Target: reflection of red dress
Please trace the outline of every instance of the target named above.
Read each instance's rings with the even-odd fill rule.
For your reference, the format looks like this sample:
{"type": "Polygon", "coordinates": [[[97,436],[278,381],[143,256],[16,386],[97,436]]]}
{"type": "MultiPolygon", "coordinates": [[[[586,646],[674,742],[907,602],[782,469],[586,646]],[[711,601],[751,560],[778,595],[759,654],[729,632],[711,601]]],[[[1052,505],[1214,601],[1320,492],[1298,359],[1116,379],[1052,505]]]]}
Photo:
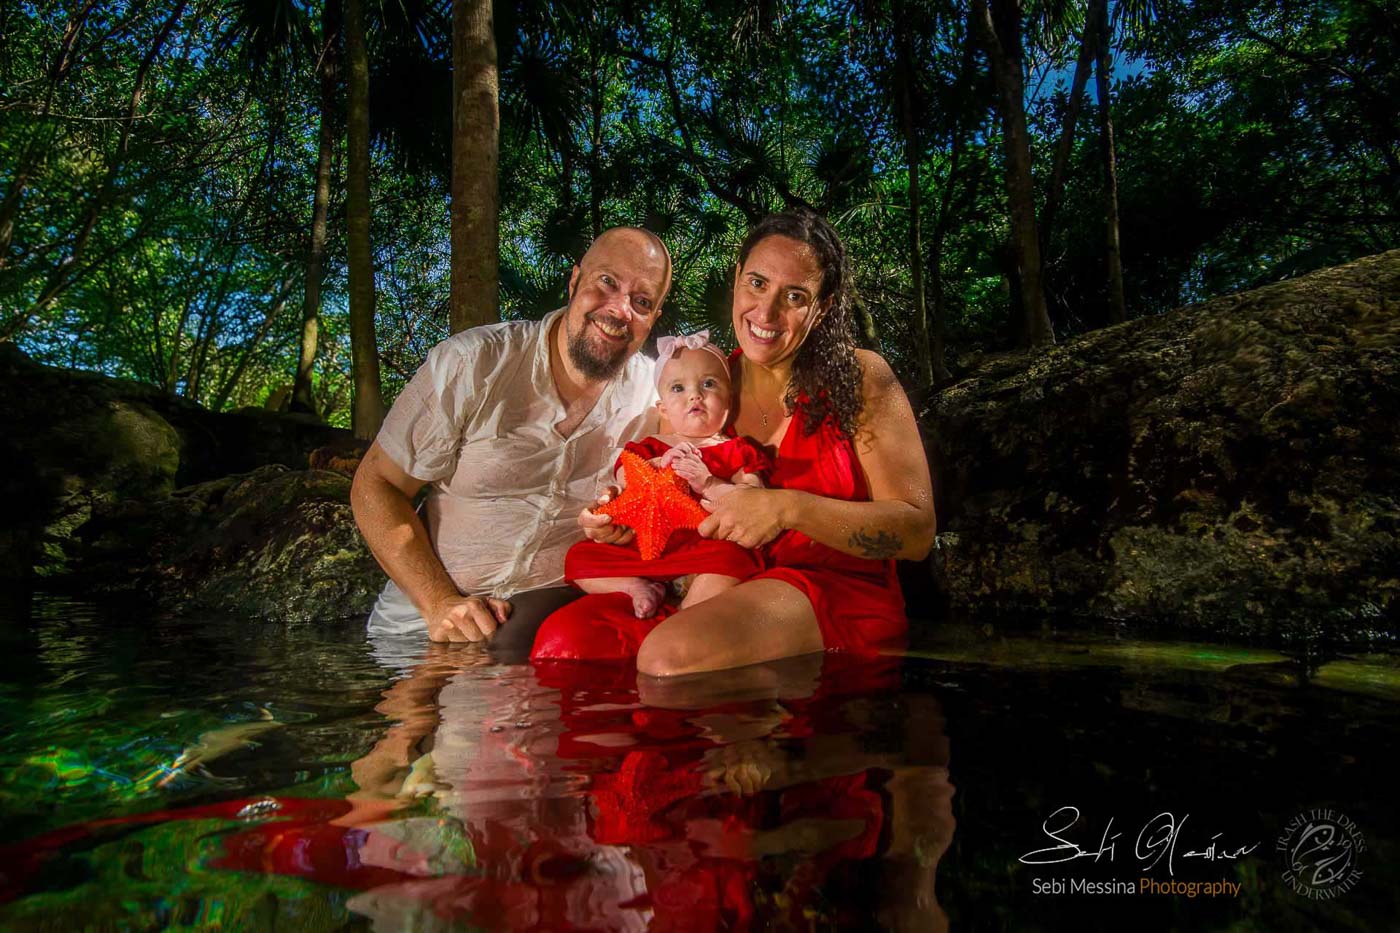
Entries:
{"type": "MultiPolygon", "coordinates": [[[[565,581],[570,584],[577,580],[607,577],[641,577],[664,580],[695,573],[711,573],[746,579],[764,566],[757,553],[730,542],[702,538],[693,530],[684,529],[673,532],[662,555],[652,560],[643,560],[635,543],[619,545],[585,541],[573,545],[565,556],[565,581]]],[[[722,443],[700,448],[698,453],[714,477],[727,480],[740,471],[757,474],[766,479],[773,462],[757,443],[748,438],[736,437],[722,443]]],[[[671,446],[655,437],[648,437],[639,442],[628,443],[625,449],[646,459],[662,456],[671,446]]]]}
{"type": "MultiPolygon", "coordinates": [[[[800,532],[788,530],[762,549],[765,569],[753,577],[780,579],[802,592],[811,602],[826,650],[868,652],[901,643],[908,627],[894,561],[854,557],[814,541],[800,532]]],[[[673,611],[664,606],[653,619],[635,620],[630,599],[623,594],[604,594],[577,599],[548,617],[537,634],[532,659],[606,660],[635,657],[642,639],[673,611]]],[[[852,443],[829,418],[812,434],[805,433],[806,407],[801,399],[778,448],[769,485],[849,501],[869,501],[869,488],[852,443]]]]}

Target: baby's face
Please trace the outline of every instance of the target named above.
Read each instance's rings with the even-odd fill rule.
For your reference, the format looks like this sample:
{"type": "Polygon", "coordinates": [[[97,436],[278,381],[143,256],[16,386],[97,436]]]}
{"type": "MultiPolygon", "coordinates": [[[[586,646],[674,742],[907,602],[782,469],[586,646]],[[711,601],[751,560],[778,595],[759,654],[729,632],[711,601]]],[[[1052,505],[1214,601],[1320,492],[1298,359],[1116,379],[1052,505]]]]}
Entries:
{"type": "Polygon", "coordinates": [[[730,380],[726,365],[711,351],[695,349],[681,349],[663,367],[660,385],[658,407],[674,432],[686,437],[699,439],[709,437],[719,432],[727,421],[732,402],[730,380]]]}

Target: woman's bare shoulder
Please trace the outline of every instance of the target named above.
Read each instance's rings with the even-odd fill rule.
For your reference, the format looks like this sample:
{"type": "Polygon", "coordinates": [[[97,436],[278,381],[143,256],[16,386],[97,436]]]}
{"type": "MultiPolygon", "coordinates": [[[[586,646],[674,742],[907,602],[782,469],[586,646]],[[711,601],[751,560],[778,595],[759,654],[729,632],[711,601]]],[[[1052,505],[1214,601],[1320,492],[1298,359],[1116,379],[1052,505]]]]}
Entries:
{"type": "Polygon", "coordinates": [[[855,352],[857,362],[862,372],[862,391],[865,398],[871,400],[899,387],[899,382],[888,362],[879,354],[873,351],[857,348],[855,352]]]}

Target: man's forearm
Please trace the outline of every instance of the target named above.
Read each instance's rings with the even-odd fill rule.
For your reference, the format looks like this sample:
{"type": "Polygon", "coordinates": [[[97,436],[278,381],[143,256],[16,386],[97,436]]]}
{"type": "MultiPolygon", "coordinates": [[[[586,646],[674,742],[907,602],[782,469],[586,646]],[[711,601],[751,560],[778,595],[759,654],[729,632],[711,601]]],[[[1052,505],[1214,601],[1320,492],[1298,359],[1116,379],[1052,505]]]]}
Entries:
{"type": "Polygon", "coordinates": [[[428,533],[409,498],[391,484],[380,479],[369,479],[356,485],[352,491],[352,506],[357,524],[372,553],[385,572],[426,617],[431,607],[460,594],[432,547],[428,533]]]}

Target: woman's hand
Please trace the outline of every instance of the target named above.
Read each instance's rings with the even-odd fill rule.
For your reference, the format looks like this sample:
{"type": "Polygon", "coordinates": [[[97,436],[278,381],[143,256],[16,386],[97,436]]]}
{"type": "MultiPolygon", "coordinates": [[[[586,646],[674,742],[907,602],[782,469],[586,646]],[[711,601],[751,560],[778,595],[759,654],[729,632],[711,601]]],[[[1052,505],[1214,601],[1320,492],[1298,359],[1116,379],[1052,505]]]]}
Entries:
{"type": "Polygon", "coordinates": [[[594,542],[624,545],[633,539],[633,529],[614,524],[611,517],[593,512],[596,508],[609,502],[619,494],[617,487],[608,487],[591,509],[583,509],[578,518],[578,523],[587,539],[594,542]]]}
{"type": "Polygon", "coordinates": [[[698,531],[702,537],[733,542],[747,548],[759,547],[772,541],[791,526],[786,515],[790,502],[789,491],[746,487],[729,487],[726,493],[718,499],[706,498],[701,504],[713,513],[700,524],[698,531]]]}

